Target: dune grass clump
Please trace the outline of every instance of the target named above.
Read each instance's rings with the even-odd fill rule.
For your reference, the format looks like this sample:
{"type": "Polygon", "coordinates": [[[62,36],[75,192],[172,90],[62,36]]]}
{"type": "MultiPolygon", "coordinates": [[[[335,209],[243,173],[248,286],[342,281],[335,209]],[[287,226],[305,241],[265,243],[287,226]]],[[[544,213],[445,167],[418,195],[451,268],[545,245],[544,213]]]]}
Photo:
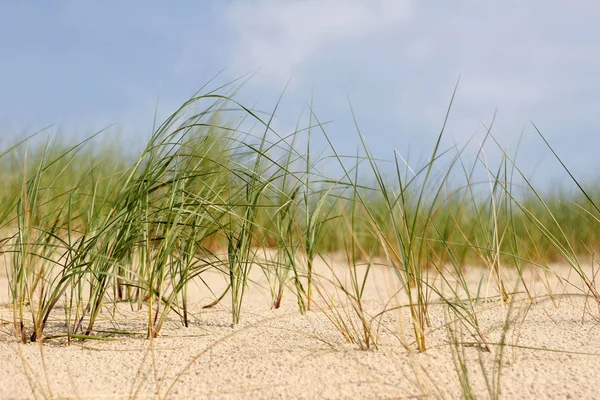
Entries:
{"type": "MultiPolygon", "coordinates": [[[[265,118],[227,96],[211,93],[192,98],[156,128],[139,154],[135,158],[106,147],[89,148],[103,136],[101,132],[75,145],[64,145],[51,136],[46,142],[31,137],[0,153],[3,175],[0,199],[0,250],[9,257],[8,273],[14,336],[24,343],[63,336],[68,341],[104,338],[94,327],[102,309],[123,302],[146,314],[147,337],[157,338],[168,316],[176,315],[186,327],[190,321],[187,287],[208,272],[222,274],[228,283],[225,291],[210,294],[214,305],[227,297],[231,304],[231,323],[236,326],[243,318],[243,304],[251,269],[260,267],[270,284],[271,300],[267,307],[279,308],[285,295],[293,297],[301,314],[320,308],[345,340],[363,349],[379,347],[374,321],[390,309],[371,316],[364,306],[364,294],[373,264],[384,265],[394,274],[410,312],[414,345],[420,351],[426,351],[430,304],[435,301],[444,303],[460,323],[449,332],[454,339],[466,328],[486,352],[491,350],[477,316],[482,281],[475,292],[464,277],[469,264],[486,266],[502,302],[509,302],[514,293],[507,289],[505,272],[516,270],[531,301],[535,300],[522,276],[525,267],[551,272],[550,260],[566,261],[584,282],[580,290],[600,302],[594,278],[585,274],[581,260],[594,255],[600,241],[598,195],[580,184],[541,135],[548,148],[561,163],[579,191],[572,195],[543,195],[531,183],[488,130],[471,166],[463,160],[467,147],[442,149],[442,139],[451,109],[451,103],[427,161],[414,167],[395,151],[390,169],[374,156],[356,123],[361,148],[355,156],[341,155],[312,108],[307,126],[282,136],[271,127],[278,106],[265,118]],[[349,281],[337,276],[331,263],[332,277],[315,276],[315,261],[327,261],[332,254],[341,254],[349,267],[349,281]],[[329,152],[315,159],[313,136],[321,135],[329,146],[329,152]],[[336,162],[342,175],[329,177],[318,166],[325,159],[336,162]],[[62,315],[63,331],[45,335],[50,316],[62,315]],[[487,146],[502,153],[501,162],[493,167],[486,159],[487,146]],[[475,172],[487,177],[484,183],[474,181],[475,172]]],[[[459,371],[464,368],[459,347],[454,354],[459,371]]],[[[469,394],[468,377],[463,376],[465,396],[469,394]]]]}

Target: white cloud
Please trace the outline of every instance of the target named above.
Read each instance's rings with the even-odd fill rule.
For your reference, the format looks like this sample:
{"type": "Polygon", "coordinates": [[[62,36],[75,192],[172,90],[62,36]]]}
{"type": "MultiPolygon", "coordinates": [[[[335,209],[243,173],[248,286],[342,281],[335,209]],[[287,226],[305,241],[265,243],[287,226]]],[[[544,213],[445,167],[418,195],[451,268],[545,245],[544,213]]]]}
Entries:
{"type": "Polygon", "coordinates": [[[386,31],[409,20],[412,14],[409,1],[401,0],[322,0],[286,1],[271,0],[251,1],[233,2],[227,12],[227,19],[236,39],[231,51],[232,66],[237,73],[243,73],[260,69],[262,74],[271,83],[278,84],[301,72],[308,63],[318,63],[320,57],[323,53],[362,39],[371,35],[386,34],[386,31]]]}
{"type": "Polygon", "coordinates": [[[448,88],[458,76],[462,76],[461,93],[469,104],[519,108],[556,98],[583,86],[580,74],[586,70],[592,79],[591,71],[600,66],[600,58],[594,37],[599,33],[593,17],[600,9],[594,2],[575,1],[573,5],[552,8],[546,1],[519,2],[511,1],[496,4],[459,1],[450,5],[445,2],[413,2],[401,0],[305,0],[288,1],[269,0],[240,0],[231,3],[226,12],[226,19],[234,41],[229,49],[230,65],[236,75],[260,69],[259,84],[278,88],[293,75],[298,86],[311,86],[318,74],[332,80],[331,85],[340,88],[344,98],[347,93],[363,96],[362,90],[372,88],[380,98],[390,99],[404,92],[415,104],[426,102],[436,107],[448,98],[448,88]]]}
{"type": "MultiPolygon", "coordinates": [[[[462,77],[447,133],[461,142],[483,130],[479,118],[489,121],[494,110],[498,108],[495,133],[502,142],[510,143],[531,120],[549,129],[545,133],[552,143],[557,143],[566,153],[579,154],[576,143],[590,140],[596,124],[593,116],[599,112],[596,94],[600,89],[597,72],[600,67],[600,54],[598,50],[600,3],[586,0],[575,0],[569,4],[535,0],[527,1],[479,2],[471,0],[418,2],[386,0],[288,0],[238,0],[230,3],[225,14],[231,41],[227,51],[234,75],[261,69],[260,74],[250,82],[253,94],[259,96],[280,91],[283,84],[293,75],[295,87],[309,90],[315,83],[317,112],[326,119],[342,120],[348,116],[348,94],[359,116],[362,132],[372,135],[373,147],[385,152],[391,147],[426,147],[440,126],[456,79],[462,77]]],[[[350,134],[346,125],[336,134],[346,142],[350,134]]],[[[310,94],[295,91],[292,96],[310,98],[310,94]]]]}

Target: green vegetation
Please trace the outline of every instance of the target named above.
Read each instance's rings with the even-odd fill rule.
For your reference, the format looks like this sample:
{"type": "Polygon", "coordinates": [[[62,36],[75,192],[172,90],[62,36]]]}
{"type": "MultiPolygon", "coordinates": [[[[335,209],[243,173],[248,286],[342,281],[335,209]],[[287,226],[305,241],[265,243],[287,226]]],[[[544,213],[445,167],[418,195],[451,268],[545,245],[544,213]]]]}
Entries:
{"type": "MultiPolygon", "coordinates": [[[[516,270],[521,277],[525,266],[548,270],[548,262],[566,261],[585,283],[580,292],[590,294],[600,305],[600,294],[581,266],[583,260],[592,260],[600,240],[600,213],[595,192],[586,191],[573,175],[571,179],[580,192],[572,195],[554,194],[546,197],[535,188],[488,131],[472,166],[464,163],[465,148],[442,149],[445,121],[425,165],[411,168],[399,154],[392,154],[394,168],[384,168],[371,152],[364,137],[357,131],[362,148],[355,156],[340,155],[312,108],[307,126],[284,136],[271,127],[277,108],[266,118],[226,96],[211,93],[193,97],[156,129],[136,159],[109,147],[97,147],[102,132],[74,145],[40,141],[43,132],[0,153],[0,251],[7,255],[14,333],[23,343],[42,340],[50,314],[64,310],[64,335],[68,341],[101,338],[93,326],[104,306],[126,301],[147,312],[147,335],[157,337],[168,315],[177,315],[185,327],[189,322],[187,286],[208,271],[219,272],[229,280],[226,292],[214,294],[215,303],[230,295],[232,324],[238,324],[243,317],[243,303],[251,268],[261,268],[269,281],[273,307],[279,307],[285,291],[296,298],[300,314],[319,306],[347,341],[365,349],[379,346],[372,325],[375,318],[364,311],[362,296],[375,260],[393,270],[408,302],[399,306],[410,308],[416,349],[427,350],[428,307],[434,297],[447,305],[460,325],[452,325],[452,337],[458,338],[466,328],[485,350],[492,351],[479,325],[476,309],[481,293],[474,293],[463,276],[468,264],[480,264],[490,269],[503,302],[512,298],[503,276],[506,269],[516,270]],[[349,264],[350,283],[336,276],[328,281],[342,291],[348,307],[341,307],[330,291],[315,278],[314,261],[334,253],[343,255],[349,264]],[[329,152],[317,159],[311,146],[317,134],[329,144],[329,152]],[[319,171],[324,159],[335,162],[342,173],[338,178],[319,171]],[[492,167],[485,159],[486,145],[504,154],[499,164],[492,167]],[[484,183],[472,180],[476,173],[488,176],[484,183]],[[256,127],[248,134],[241,129],[249,122],[256,127]],[[437,276],[443,287],[432,282],[437,276]],[[265,257],[263,249],[274,250],[265,257]]],[[[466,397],[470,397],[468,377],[458,343],[455,357],[466,397]]],[[[540,132],[541,144],[553,151],[540,132]]],[[[498,383],[491,383],[490,391],[497,392],[498,383]]]]}

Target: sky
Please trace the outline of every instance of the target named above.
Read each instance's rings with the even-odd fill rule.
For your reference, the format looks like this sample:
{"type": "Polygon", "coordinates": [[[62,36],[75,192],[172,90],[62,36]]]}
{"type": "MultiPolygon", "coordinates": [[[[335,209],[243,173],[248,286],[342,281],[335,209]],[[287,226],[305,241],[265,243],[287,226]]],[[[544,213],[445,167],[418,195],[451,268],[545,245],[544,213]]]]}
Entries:
{"type": "Polygon", "coordinates": [[[427,157],[439,133],[454,87],[458,87],[442,145],[465,144],[474,134],[472,155],[496,112],[493,134],[512,155],[519,144],[517,161],[525,173],[547,185],[560,185],[566,177],[532,126],[533,121],[573,173],[583,181],[594,182],[598,168],[600,94],[600,2],[579,0],[564,2],[543,0],[483,2],[479,1],[339,0],[115,1],[38,1],[0,2],[0,133],[4,138],[26,134],[48,125],[67,134],[86,135],[113,123],[124,143],[139,144],[150,134],[157,104],[159,119],[167,116],[219,72],[210,89],[243,76],[251,76],[236,96],[242,103],[270,112],[289,81],[274,127],[283,134],[293,131],[299,115],[312,98],[315,113],[328,124],[326,129],[341,154],[355,154],[358,141],[351,110],[374,155],[391,160],[394,150],[417,159],[427,157]]]}

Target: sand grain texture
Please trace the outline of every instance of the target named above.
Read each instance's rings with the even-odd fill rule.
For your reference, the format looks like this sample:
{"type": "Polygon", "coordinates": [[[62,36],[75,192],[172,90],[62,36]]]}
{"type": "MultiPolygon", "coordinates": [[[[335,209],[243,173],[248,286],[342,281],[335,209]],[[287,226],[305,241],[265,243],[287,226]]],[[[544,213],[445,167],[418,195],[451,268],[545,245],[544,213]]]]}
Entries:
{"type": "MultiPolygon", "coordinates": [[[[84,341],[69,346],[60,340],[49,341],[42,347],[37,344],[18,344],[11,333],[6,277],[0,277],[1,308],[0,358],[3,372],[0,376],[0,399],[57,398],[108,399],[147,398],[200,398],[223,399],[248,398],[325,398],[461,398],[461,382],[453,357],[453,348],[461,351],[467,361],[469,381],[477,398],[489,398],[492,390],[485,384],[493,385],[500,364],[500,398],[596,398],[600,392],[600,328],[598,307],[588,295],[558,293],[554,300],[540,294],[535,305],[528,302],[524,294],[515,295],[512,305],[501,304],[495,297],[479,305],[478,318],[492,349],[491,353],[483,352],[465,330],[458,346],[450,343],[447,326],[454,326],[456,335],[460,334],[460,324],[449,323],[448,306],[432,305],[430,310],[431,326],[427,333],[428,352],[417,353],[412,338],[408,310],[390,311],[374,321],[373,329],[378,331],[380,350],[361,351],[356,345],[347,343],[319,307],[301,316],[291,292],[286,292],[280,309],[270,309],[269,291],[264,288],[267,283],[260,271],[253,271],[254,281],[245,297],[241,324],[233,329],[227,300],[212,309],[202,310],[201,305],[209,301],[209,293],[201,287],[190,290],[195,312],[190,327],[184,329],[173,312],[157,340],[145,340],[146,311],[132,311],[128,305],[108,306],[97,329],[116,329],[137,332],[114,341],[84,341]],[[500,356],[498,343],[502,342],[503,330],[506,344],[500,356]]],[[[365,307],[372,315],[380,312],[392,296],[394,280],[386,267],[375,268],[365,295],[365,307]]],[[[530,289],[535,293],[544,293],[540,279],[532,276],[530,289]]],[[[475,284],[486,271],[475,268],[466,274],[475,284]]],[[[224,285],[222,276],[211,276],[214,285],[224,285]]],[[[561,276],[569,276],[567,267],[560,267],[561,276]]]]}

